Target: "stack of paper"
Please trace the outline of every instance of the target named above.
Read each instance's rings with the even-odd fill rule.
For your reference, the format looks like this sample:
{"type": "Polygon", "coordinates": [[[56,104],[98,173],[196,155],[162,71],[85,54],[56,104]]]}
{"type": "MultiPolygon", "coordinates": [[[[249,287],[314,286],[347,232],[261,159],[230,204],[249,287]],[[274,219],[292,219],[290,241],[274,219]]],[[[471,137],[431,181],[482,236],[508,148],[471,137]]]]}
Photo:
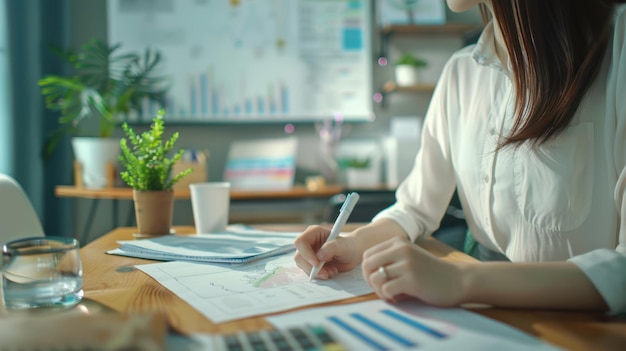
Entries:
{"type": "Polygon", "coordinates": [[[116,249],[106,252],[111,254],[165,261],[215,262],[220,263],[243,263],[258,259],[286,253],[295,249],[293,242],[300,232],[271,232],[231,226],[226,231],[207,234],[187,235],[168,235],[151,239],[140,240],[118,241],[121,246],[116,249]]]}

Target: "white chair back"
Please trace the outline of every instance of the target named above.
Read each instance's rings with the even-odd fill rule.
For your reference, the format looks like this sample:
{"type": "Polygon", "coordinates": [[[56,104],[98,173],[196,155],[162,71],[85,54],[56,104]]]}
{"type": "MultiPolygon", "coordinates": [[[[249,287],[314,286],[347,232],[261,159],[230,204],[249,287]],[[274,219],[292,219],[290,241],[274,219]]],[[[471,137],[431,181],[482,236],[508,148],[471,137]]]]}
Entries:
{"type": "Polygon", "coordinates": [[[45,234],[41,225],[40,220],[31,203],[22,188],[12,177],[0,173],[0,244],[19,238],[35,236],[44,236],[45,234]]]}

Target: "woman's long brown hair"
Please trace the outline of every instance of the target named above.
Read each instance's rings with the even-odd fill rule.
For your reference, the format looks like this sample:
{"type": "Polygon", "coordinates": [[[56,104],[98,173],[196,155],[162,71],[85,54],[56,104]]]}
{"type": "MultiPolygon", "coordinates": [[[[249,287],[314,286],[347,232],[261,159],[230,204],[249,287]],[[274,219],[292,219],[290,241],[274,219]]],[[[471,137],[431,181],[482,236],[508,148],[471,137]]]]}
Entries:
{"type": "MultiPolygon", "coordinates": [[[[572,119],[584,95],[598,74],[605,54],[613,25],[614,3],[623,1],[595,0],[492,0],[492,10],[503,36],[512,67],[516,91],[515,110],[516,117],[511,133],[501,142],[500,147],[514,145],[518,146],[527,141],[533,146],[538,146],[550,140],[564,130],[572,119]]],[[[485,14],[484,4],[481,10],[485,14]]]]}

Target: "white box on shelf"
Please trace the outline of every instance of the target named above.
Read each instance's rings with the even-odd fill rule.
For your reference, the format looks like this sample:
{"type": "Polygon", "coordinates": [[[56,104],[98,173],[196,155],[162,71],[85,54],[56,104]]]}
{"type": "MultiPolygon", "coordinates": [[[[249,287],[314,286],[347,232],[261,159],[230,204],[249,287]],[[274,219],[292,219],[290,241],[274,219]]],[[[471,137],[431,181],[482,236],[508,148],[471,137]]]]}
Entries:
{"type": "Polygon", "coordinates": [[[385,153],[386,182],[387,188],[396,188],[409,174],[413,166],[419,147],[419,143],[417,140],[401,139],[394,137],[383,138],[383,149],[385,153]]]}
{"type": "Polygon", "coordinates": [[[399,116],[391,118],[390,127],[390,136],[382,139],[382,143],[385,156],[386,179],[386,185],[391,188],[397,187],[408,175],[413,167],[414,161],[420,146],[422,127],[422,118],[415,116],[399,116]]]}

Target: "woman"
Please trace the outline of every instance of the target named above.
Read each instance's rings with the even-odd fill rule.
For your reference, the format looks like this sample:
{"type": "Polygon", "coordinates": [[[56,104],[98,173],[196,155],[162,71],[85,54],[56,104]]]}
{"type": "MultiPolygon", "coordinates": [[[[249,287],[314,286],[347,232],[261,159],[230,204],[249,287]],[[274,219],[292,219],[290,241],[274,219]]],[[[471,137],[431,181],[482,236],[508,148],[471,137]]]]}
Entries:
{"type": "Polygon", "coordinates": [[[306,272],[321,262],[326,262],[317,278],[326,279],[355,267],[361,262],[365,279],[381,298],[391,301],[410,296],[438,306],[453,306],[465,303],[484,303],[497,306],[548,309],[602,310],[617,313],[626,312],[626,13],[624,6],[608,0],[511,0],[507,1],[447,0],[452,11],[462,11],[478,4],[492,17],[476,45],[465,48],[454,54],[444,69],[425,118],[421,147],[411,173],[396,191],[396,204],[377,215],[371,223],[324,245],[328,230],[318,226],[310,227],[297,238],[295,261],[306,272]],[[489,251],[506,256],[511,262],[493,262],[474,264],[442,261],[412,243],[419,238],[427,237],[436,229],[456,186],[474,240],[489,251]]]}

